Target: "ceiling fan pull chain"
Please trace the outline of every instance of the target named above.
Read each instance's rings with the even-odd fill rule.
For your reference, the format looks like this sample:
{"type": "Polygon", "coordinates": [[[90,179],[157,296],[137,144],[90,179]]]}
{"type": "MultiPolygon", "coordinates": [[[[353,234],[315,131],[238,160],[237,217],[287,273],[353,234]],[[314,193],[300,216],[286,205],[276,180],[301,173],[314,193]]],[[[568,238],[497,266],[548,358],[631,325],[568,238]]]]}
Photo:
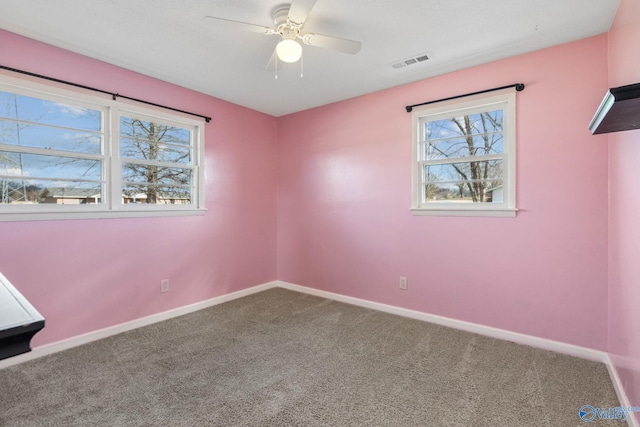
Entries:
{"type": "Polygon", "coordinates": [[[300,78],[303,78],[303,68],[304,56],[305,55],[301,54],[301,58],[300,63],[301,67],[300,78]]]}
{"type": "Polygon", "coordinates": [[[275,78],[277,81],[278,77],[278,56],[276,55],[274,55],[275,59],[275,78]]]}

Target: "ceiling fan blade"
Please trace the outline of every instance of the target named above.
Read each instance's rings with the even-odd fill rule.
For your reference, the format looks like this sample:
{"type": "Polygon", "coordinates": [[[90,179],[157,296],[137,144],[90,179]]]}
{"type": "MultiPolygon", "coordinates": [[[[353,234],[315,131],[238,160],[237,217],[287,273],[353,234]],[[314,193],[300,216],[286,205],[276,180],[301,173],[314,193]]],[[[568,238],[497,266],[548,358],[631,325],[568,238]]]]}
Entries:
{"type": "Polygon", "coordinates": [[[289,20],[295,23],[299,24],[303,24],[307,19],[310,12],[318,0],[293,0],[288,15],[289,20]]]}
{"type": "Polygon", "coordinates": [[[307,45],[329,49],[353,55],[359,52],[361,48],[361,42],[318,34],[307,34],[302,37],[302,41],[307,45]]]}
{"type": "Polygon", "coordinates": [[[221,18],[210,16],[205,16],[205,18],[211,19],[222,23],[249,31],[263,34],[267,35],[276,34],[278,33],[271,28],[264,26],[237,21],[221,18]]]}

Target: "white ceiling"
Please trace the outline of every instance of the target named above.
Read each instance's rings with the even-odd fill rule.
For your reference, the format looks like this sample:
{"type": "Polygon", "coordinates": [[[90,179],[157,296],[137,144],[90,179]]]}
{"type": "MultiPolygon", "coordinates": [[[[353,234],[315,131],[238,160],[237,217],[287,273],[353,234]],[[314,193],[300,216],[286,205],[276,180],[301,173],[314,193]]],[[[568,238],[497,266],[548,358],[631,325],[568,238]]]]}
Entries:
{"type": "Polygon", "coordinates": [[[606,32],[608,32],[620,0],[318,0],[305,24],[304,31],[362,41],[362,50],[355,56],[304,45],[304,77],[300,79],[300,64],[285,65],[277,78],[265,67],[279,38],[239,30],[203,17],[209,15],[271,27],[271,10],[284,0],[0,0],[0,28],[176,84],[275,116],[279,116],[530,51],[606,32]],[[427,52],[429,61],[398,69],[392,68],[391,64],[427,52]]]}

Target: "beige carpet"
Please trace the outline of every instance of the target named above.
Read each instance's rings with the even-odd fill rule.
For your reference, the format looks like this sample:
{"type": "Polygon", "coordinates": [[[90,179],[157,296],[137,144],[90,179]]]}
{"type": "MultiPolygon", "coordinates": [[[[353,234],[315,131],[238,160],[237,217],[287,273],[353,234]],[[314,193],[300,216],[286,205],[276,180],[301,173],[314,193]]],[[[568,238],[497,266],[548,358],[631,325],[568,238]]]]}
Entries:
{"type": "Polygon", "coordinates": [[[605,366],[600,364],[280,289],[274,289],[1,370],[0,375],[0,426],[419,426],[568,426],[623,425],[618,421],[584,423],[577,414],[581,406],[610,407],[619,405],[605,366]]]}

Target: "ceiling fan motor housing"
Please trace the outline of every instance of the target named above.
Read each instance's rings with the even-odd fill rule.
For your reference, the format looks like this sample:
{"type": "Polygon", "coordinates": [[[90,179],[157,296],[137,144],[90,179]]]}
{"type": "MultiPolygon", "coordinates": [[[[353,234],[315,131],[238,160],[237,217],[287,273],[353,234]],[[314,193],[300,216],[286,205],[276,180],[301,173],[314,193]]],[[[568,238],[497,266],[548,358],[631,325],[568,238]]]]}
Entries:
{"type": "Polygon", "coordinates": [[[273,22],[276,28],[282,25],[287,23],[288,19],[288,15],[290,10],[290,5],[286,4],[277,6],[272,10],[272,14],[273,22]]]}
{"type": "Polygon", "coordinates": [[[291,21],[288,17],[290,10],[290,5],[286,4],[278,6],[272,10],[272,15],[273,21],[277,29],[276,32],[280,35],[282,40],[296,40],[299,36],[302,25],[291,21]]]}

